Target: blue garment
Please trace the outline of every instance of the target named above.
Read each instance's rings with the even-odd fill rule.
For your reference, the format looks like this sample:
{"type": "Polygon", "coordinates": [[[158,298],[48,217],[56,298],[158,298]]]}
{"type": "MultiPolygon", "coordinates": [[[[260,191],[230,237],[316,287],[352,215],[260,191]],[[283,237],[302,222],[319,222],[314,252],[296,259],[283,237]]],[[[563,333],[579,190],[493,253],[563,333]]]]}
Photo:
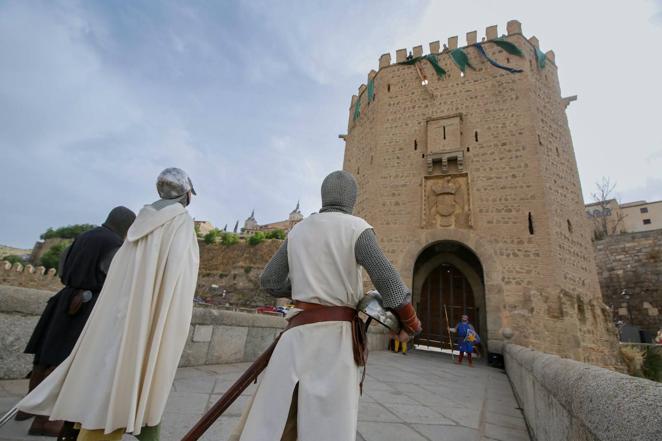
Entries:
{"type": "Polygon", "coordinates": [[[469,329],[474,330],[473,326],[468,323],[461,322],[456,326],[457,336],[458,334],[457,340],[457,344],[460,352],[473,353],[473,343],[465,340],[465,338],[469,329]]]}

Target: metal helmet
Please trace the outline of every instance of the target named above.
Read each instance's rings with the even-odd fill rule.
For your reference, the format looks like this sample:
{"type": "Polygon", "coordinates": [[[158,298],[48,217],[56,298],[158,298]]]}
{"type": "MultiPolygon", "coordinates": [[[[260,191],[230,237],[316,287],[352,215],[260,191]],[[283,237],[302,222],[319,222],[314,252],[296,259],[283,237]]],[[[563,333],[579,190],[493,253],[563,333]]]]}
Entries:
{"type": "Polygon", "coordinates": [[[357,310],[359,310],[397,334],[400,330],[400,324],[398,319],[394,314],[383,307],[383,300],[380,294],[375,289],[365,294],[357,306],[357,310]]]}
{"type": "Polygon", "coordinates": [[[198,194],[194,190],[192,182],[187,173],[181,169],[173,167],[169,167],[162,171],[159,175],[156,184],[158,193],[162,199],[175,199],[184,195],[190,191],[194,195],[198,194]]]}

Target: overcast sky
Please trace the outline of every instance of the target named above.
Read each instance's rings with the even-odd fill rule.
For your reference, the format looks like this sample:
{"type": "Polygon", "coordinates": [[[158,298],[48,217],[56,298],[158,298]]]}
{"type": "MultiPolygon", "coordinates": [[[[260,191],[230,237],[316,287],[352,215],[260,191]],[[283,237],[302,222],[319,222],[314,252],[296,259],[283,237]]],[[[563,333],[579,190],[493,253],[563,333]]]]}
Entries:
{"type": "Polygon", "coordinates": [[[232,2],[127,1],[0,1],[0,174],[3,186],[0,196],[0,244],[30,247],[46,228],[75,223],[101,223],[110,207],[122,204],[136,210],[155,199],[154,179],[161,169],[175,165],[189,172],[199,194],[191,206],[192,215],[221,227],[243,221],[255,207],[257,220],[262,223],[284,219],[300,198],[304,215],[319,209],[319,186],[326,173],[342,167],[343,144],[336,135],[346,132],[349,101],[381,54],[458,35],[463,45],[465,32],[477,29],[481,38],[486,26],[497,24],[502,34],[509,19],[520,19],[525,36],[537,35],[543,50],[555,50],[563,96],[578,94],[568,112],[585,198],[589,198],[595,182],[605,175],[616,181],[621,201],[662,199],[661,60],[662,0],[600,1],[406,1],[400,0],[284,1],[249,0],[232,2]]]}

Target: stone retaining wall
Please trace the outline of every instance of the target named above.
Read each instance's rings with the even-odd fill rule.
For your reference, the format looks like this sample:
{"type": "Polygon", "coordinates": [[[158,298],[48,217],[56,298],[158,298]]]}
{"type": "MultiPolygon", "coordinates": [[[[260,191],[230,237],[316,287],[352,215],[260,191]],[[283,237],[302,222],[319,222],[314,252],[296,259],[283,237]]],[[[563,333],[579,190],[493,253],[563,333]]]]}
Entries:
{"type": "Polygon", "coordinates": [[[639,326],[653,336],[662,328],[662,229],[644,232],[631,233],[609,236],[594,243],[599,279],[604,303],[614,309],[615,317],[628,323],[639,326]]]}
{"type": "Polygon", "coordinates": [[[638,378],[511,344],[505,344],[504,351],[506,370],[534,440],[539,441],[571,440],[576,441],[615,441],[619,440],[657,441],[662,440],[662,384],[638,378]]]}
{"type": "MultiPolygon", "coordinates": [[[[180,362],[180,366],[190,366],[253,361],[265,350],[286,324],[283,318],[272,316],[207,308],[195,307],[187,343],[180,362]]],[[[0,379],[23,378],[31,370],[32,356],[22,353],[44,307],[52,292],[9,286],[0,286],[0,379]]],[[[379,325],[372,325],[369,337],[370,350],[386,349],[387,336],[379,325]]]]}

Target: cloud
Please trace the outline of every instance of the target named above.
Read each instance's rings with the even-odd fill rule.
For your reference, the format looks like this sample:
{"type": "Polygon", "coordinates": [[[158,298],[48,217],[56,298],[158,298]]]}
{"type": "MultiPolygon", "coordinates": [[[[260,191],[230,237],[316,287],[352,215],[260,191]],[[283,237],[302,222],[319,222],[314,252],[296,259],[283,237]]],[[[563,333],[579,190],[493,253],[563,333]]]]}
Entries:
{"type": "Polygon", "coordinates": [[[651,17],[650,22],[658,26],[662,26],[662,0],[652,0],[652,3],[654,7],[655,11],[651,17]]]}
{"type": "Polygon", "coordinates": [[[660,88],[652,87],[662,73],[659,61],[653,56],[638,57],[636,67],[623,64],[631,50],[654,54],[662,28],[651,25],[650,16],[660,12],[660,3],[580,3],[564,0],[544,6],[518,0],[497,4],[482,0],[461,5],[420,0],[351,2],[238,0],[233,2],[185,3],[169,0],[120,2],[62,0],[54,2],[0,2],[0,54],[4,67],[0,72],[0,170],[9,191],[0,192],[0,205],[7,208],[0,217],[0,243],[28,246],[48,227],[81,222],[101,222],[112,205],[124,204],[136,210],[155,199],[154,180],[161,168],[178,165],[189,172],[199,194],[191,206],[192,215],[220,226],[244,220],[254,207],[261,223],[285,218],[300,198],[305,214],[318,209],[320,180],[329,172],[342,166],[343,144],[336,136],[346,131],[349,101],[382,53],[446,38],[497,23],[503,33],[506,20],[519,15],[527,35],[538,34],[543,48],[556,50],[562,89],[581,97],[568,111],[584,189],[590,192],[591,183],[606,175],[619,182],[619,191],[638,199],[655,197],[658,173],[662,140],[657,131],[657,103],[662,100],[660,88]],[[590,45],[591,39],[613,34],[613,28],[629,38],[616,38],[590,45]],[[594,14],[596,4],[601,8],[601,20],[586,20],[594,14]]]}
{"type": "Polygon", "coordinates": [[[241,4],[246,13],[263,23],[265,29],[280,46],[278,50],[293,64],[311,80],[321,84],[327,84],[337,81],[339,77],[366,76],[370,69],[376,68],[379,55],[387,51],[396,43],[396,39],[401,29],[412,29],[420,18],[421,11],[430,2],[426,1],[409,1],[406,6],[395,0],[383,1],[372,0],[361,2],[346,0],[331,2],[318,0],[303,2],[289,0],[275,3],[265,0],[242,0],[241,4]]]}

